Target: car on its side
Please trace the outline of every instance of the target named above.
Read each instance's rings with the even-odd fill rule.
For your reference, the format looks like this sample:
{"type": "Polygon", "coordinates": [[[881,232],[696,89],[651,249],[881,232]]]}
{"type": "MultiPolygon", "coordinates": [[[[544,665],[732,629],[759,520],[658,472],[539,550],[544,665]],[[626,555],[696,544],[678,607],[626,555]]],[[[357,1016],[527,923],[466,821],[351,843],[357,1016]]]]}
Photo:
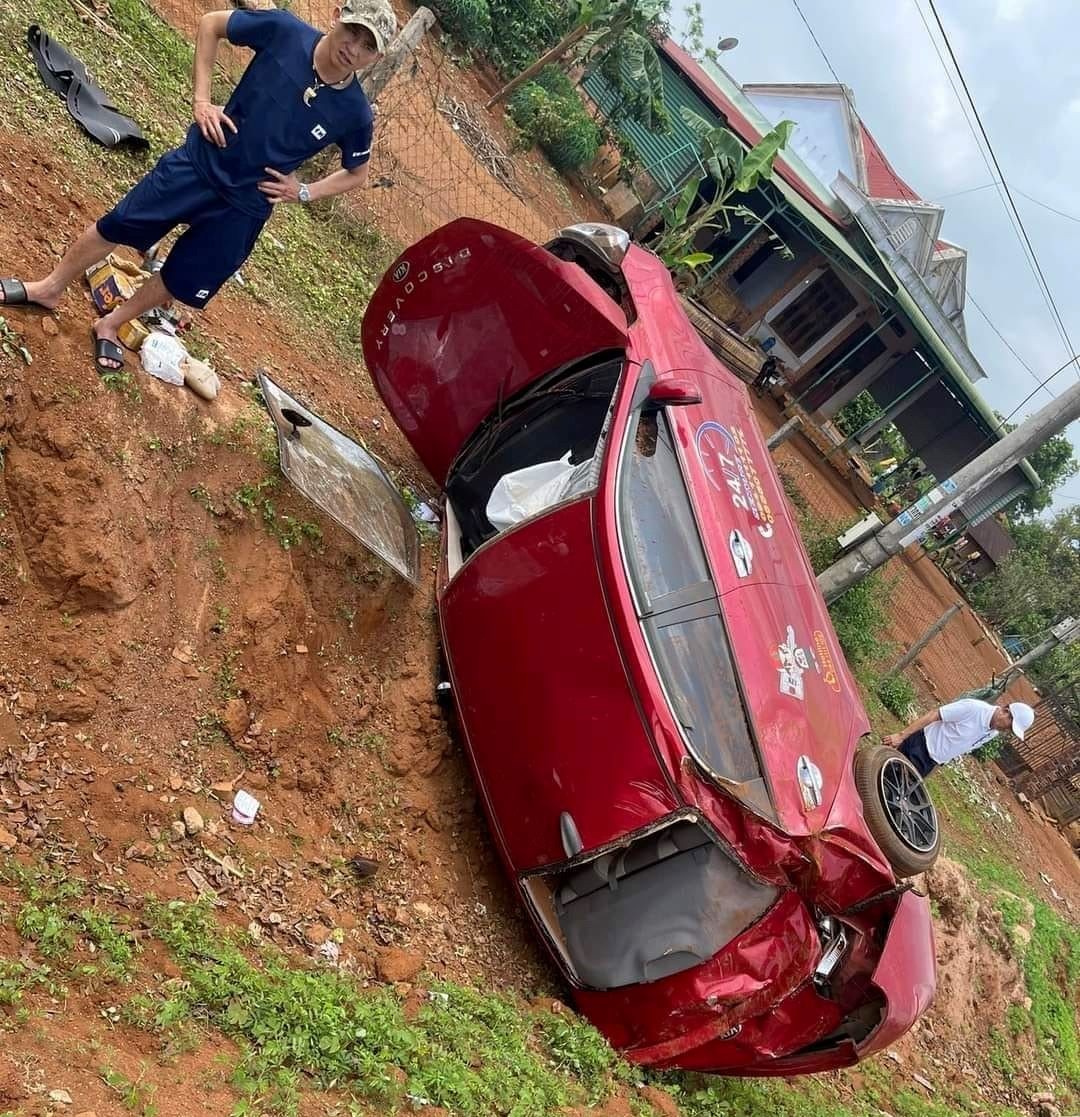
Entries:
{"type": "MultiPolygon", "coordinates": [[[[461,218],[409,247],[382,278],[366,314],[361,335],[369,371],[393,418],[446,496],[436,599],[449,685],[493,837],[513,887],[573,992],[574,1003],[626,1057],[644,1065],[730,1073],[789,1075],[844,1066],[886,1046],[907,1030],[932,999],[936,980],[929,902],[904,881],[932,864],[940,843],[936,814],[920,777],[900,753],[882,746],[858,747],[870,727],[742,381],[717,359],[690,325],[664,264],[613,226],[572,226],[544,247],[486,222],[461,218]]],[[[361,450],[267,380],[263,383],[281,438],[284,471],[407,575],[416,577],[415,531],[361,450]]]]}

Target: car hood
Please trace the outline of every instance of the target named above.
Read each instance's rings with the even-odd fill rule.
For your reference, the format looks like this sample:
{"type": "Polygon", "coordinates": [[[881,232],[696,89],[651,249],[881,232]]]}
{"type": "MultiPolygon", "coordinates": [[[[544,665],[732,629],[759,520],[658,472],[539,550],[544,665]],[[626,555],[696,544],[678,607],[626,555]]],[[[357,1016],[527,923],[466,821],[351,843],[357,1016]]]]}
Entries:
{"type": "Polygon", "coordinates": [[[851,765],[856,743],[870,727],[773,465],[743,388],[711,374],[701,373],[702,404],[679,408],[673,417],[688,482],[716,582],[747,709],[780,824],[793,836],[815,832],[825,827],[831,805],[844,782],[851,783],[851,765]]]}
{"type": "Polygon", "coordinates": [[[486,417],[534,380],[594,353],[625,348],[628,329],[624,313],[577,265],[565,262],[514,233],[479,220],[462,218],[442,227],[407,249],[387,271],[372,297],[361,327],[364,355],[374,383],[395,420],[434,479],[443,485],[454,458],[486,417]]]}

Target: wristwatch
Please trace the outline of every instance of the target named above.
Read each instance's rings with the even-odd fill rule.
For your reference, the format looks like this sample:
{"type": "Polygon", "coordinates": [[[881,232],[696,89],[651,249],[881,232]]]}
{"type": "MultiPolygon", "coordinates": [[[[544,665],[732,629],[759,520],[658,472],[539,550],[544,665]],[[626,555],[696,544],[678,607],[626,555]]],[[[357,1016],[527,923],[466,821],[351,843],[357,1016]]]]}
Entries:
{"type": "Polygon", "coordinates": [[[300,183],[298,191],[298,201],[301,203],[309,203],[311,200],[310,190],[308,184],[300,183]]]}

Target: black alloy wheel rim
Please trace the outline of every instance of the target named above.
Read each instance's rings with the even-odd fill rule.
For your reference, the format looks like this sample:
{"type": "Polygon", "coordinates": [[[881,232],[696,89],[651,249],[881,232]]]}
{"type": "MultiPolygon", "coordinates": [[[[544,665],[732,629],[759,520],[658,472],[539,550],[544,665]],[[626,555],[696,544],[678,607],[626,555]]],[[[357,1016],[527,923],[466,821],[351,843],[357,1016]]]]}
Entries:
{"type": "Polygon", "coordinates": [[[879,778],[881,797],[889,823],[899,838],[913,851],[926,854],[935,847],[938,837],[938,822],[935,810],[922,779],[914,769],[899,758],[889,758],[882,767],[879,778]]]}

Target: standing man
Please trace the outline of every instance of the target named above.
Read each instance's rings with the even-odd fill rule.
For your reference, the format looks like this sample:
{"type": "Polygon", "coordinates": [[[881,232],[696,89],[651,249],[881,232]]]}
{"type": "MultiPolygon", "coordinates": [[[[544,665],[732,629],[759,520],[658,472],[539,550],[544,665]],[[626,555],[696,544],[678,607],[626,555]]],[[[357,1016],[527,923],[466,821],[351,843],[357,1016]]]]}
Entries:
{"type": "Polygon", "coordinates": [[[924,778],[935,768],[970,752],[990,740],[999,732],[1010,731],[1021,740],[1034,721],[1034,710],[1030,705],[1020,702],[996,705],[975,699],[961,699],[931,711],[896,733],[883,737],[883,743],[899,750],[917,769],[924,778]]]}
{"type": "Polygon", "coordinates": [[[36,281],[0,280],[0,300],[5,306],[36,305],[52,310],[69,284],[120,243],[143,253],[178,225],[187,224],[159,272],[93,327],[94,358],[100,372],[122,368],[124,359],[117,332],[124,323],[173,298],[200,310],[247,259],[275,204],[306,204],[354,190],[365,182],[372,143],[373,115],[356,73],[377,62],[396,33],[396,21],[388,0],[344,0],[325,35],[285,10],[212,12],[200,18],[195,46],[193,120],[185,145],[164,155],[153,169],[108,213],[84,231],[48,276],[36,281]],[[224,108],[211,102],[211,76],[221,40],[253,49],[254,55],[224,108]],[[303,163],[331,143],[340,147],[342,168],[313,183],[301,183],[294,172],[303,163]]]}

